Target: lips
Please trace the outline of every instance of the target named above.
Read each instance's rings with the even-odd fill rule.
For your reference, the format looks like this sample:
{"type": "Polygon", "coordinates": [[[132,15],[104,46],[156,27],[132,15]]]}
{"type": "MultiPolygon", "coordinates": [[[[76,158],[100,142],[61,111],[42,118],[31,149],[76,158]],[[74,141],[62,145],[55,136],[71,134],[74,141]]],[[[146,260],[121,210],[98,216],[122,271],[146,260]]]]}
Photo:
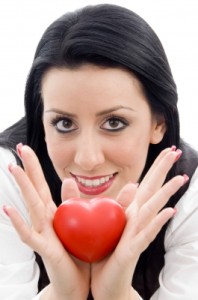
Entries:
{"type": "Polygon", "coordinates": [[[108,189],[112,184],[115,178],[116,174],[116,173],[112,174],[109,174],[111,175],[92,177],[93,178],[82,176],[77,176],[73,174],[71,174],[73,178],[75,178],[77,184],[80,191],[81,192],[87,195],[97,195],[102,193],[108,189]]]}

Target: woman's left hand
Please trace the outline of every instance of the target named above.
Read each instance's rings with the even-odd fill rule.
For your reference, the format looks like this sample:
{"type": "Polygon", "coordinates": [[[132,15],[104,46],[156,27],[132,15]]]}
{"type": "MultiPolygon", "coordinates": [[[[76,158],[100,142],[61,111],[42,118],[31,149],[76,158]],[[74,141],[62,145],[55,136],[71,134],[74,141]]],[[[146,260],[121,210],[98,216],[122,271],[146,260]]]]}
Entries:
{"type": "Polygon", "coordinates": [[[170,148],[163,150],[152,166],[139,186],[132,184],[127,184],[121,191],[116,200],[124,207],[127,218],[127,223],[121,238],[116,248],[113,253],[102,261],[92,264],[91,277],[91,288],[93,296],[95,300],[120,300],[139,299],[137,292],[131,286],[132,277],[138,260],[140,255],[155,238],[163,226],[170,218],[174,216],[175,211],[172,207],[162,209],[168,201],[171,196],[187,181],[187,176],[177,176],[171,179],[170,181],[163,185],[165,179],[168,172],[178,157],[178,153],[170,148]]]}

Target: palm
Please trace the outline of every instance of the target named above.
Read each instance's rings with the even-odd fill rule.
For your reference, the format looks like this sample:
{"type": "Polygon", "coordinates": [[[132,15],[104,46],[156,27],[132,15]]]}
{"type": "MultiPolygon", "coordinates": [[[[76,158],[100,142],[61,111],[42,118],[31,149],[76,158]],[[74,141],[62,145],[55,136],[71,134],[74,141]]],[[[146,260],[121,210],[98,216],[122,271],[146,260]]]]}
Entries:
{"type": "Polygon", "coordinates": [[[176,176],[164,185],[163,184],[168,172],[177,158],[177,152],[172,151],[170,148],[163,151],[156,160],[143,180],[138,188],[134,184],[129,184],[125,186],[117,197],[117,201],[126,209],[127,223],[121,238],[114,252],[108,257],[102,261],[92,265],[91,278],[91,287],[95,299],[105,300],[110,299],[129,299],[131,294],[133,294],[132,298],[136,299],[135,292],[131,287],[131,282],[135,268],[140,255],[155,238],[165,223],[173,216],[174,212],[173,208],[163,208],[169,199],[185,182],[185,176],[176,176]]]}
{"type": "MultiPolygon", "coordinates": [[[[79,299],[85,299],[89,291],[90,273],[90,268],[88,264],[79,261],[73,258],[68,254],[55,234],[53,227],[53,220],[56,207],[53,201],[47,184],[38,161],[32,150],[29,147],[25,146],[23,147],[22,158],[25,172],[18,166],[12,166],[12,172],[21,190],[24,199],[26,203],[31,222],[31,226],[25,223],[21,216],[19,214],[14,208],[10,208],[9,214],[12,222],[22,240],[27,244],[42,257],[49,277],[52,284],[58,292],[65,295],[75,293],[79,299]],[[76,292],[76,282],[78,286],[79,293],[76,292]]],[[[63,183],[62,194],[62,198],[67,200],[71,195],[71,191],[75,196],[78,190],[74,187],[71,187],[74,183],[70,180],[67,184],[63,183]],[[67,186],[69,192],[67,193],[67,186]]]]}

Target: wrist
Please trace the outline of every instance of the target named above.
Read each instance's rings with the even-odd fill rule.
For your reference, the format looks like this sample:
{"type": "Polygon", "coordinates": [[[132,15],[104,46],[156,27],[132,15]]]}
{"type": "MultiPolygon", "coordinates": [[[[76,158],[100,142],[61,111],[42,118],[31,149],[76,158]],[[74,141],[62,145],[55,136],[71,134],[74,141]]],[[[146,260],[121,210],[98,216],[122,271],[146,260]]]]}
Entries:
{"type": "Polygon", "coordinates": [[[57,294],[51,284],[48,285],[48,286],[44,288],[40,294],[40,296],[39,300],[55,300],[57,299],[62,300],[66,300],[65,296],[57,294]]]}
{"type": "Polygon", "coordinates": [[[125,292],[120,293],[120,294],[116,292],[110,295],[109,294],[102,297],[101,298],[101,294],[99,297],[94,297],[95,300],[105,300],[109,299],[114,300],[121,300],[119,299],[126,300],[143,300],[136,290],[134,290],[131,286],[131,288],[127,293],[126,289],[125,292]]]}
{"type": "Polygon", "coordinates": [[[38,299],[36,298],[35,300],[68,300],[77,300],[75,299],[82,300],[86,300],[87,298],[87,296],[85,297],[81,295],[78,295],[75,293],[71,295],[71,294],[69,295],[65,293],[66,294],[61,294],[55,290],[51,283],[49,285],[42,290],[39,295],[40,295],[38,299]]]}

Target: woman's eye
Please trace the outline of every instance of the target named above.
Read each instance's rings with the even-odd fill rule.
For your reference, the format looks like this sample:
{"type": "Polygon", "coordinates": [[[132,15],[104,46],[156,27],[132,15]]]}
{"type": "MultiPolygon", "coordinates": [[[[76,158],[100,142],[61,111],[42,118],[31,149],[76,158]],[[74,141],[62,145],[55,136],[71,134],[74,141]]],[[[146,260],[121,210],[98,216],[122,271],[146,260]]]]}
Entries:
{"type": "Polygon", "coordinates": [[[105,121],[105,122],[102,127],[104,129],[111,131],[118,131],[123,129],[128,125],[126,121],[120,119],[115,117],[112,117],[105,121]]]}
{"type": "Polygon", "coordinates": [[[76,127],[73,122],[72,120],[68,119],[64,118],[66,119],[53,120],[52,122],[53,124],[59,132],[66,133],[70,132],[76,129],[76,127]]]}

